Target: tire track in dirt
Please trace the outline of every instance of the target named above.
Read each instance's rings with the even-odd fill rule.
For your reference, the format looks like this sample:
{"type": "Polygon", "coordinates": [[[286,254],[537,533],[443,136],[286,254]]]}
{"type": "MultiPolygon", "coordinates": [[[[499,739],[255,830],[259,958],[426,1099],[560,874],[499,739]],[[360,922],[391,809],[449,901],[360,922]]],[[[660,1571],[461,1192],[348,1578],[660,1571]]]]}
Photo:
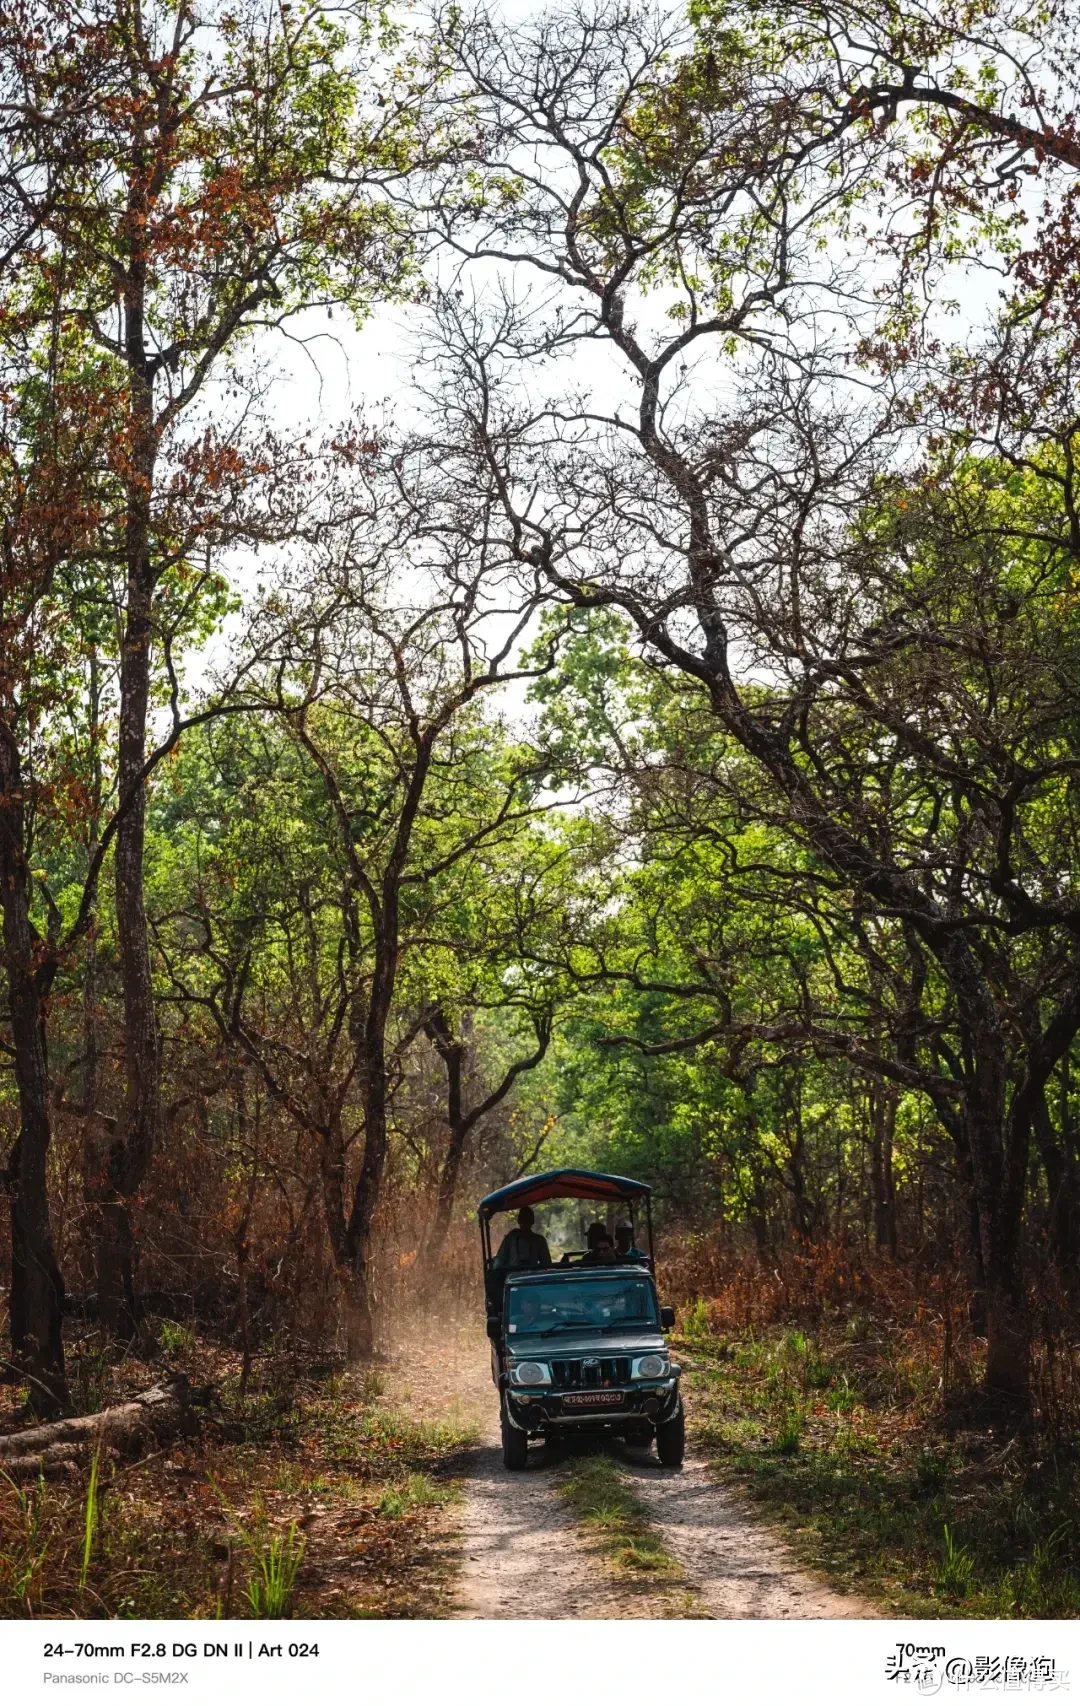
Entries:
{"type": "Polygon", "coordinates": [[[557,1492],[561,1465],[538,1447],[531,1451],[528,1467],[522,1471],[508,1471],[502,1466],[501,1447],[491,1440],[477,1452],[466,1487],[458,1616],[468,1619],[618,1619],[665,1615],[661,1598],[640,1593],[635,1584],[616,1581],[583,1540],[573,1518],[557,1492]]]}
{"type": "Polygon", "coordinates": [[[634,1491],[671,1552],[685,1568],[689,1582],[712,1616],[719,1619],[868,1619],[880,1615],[871,1605],[855,1596],[840,1593],[801,1570],[783,1543],[743,1512],[711,1474],[706,1460],[690,1454],[681,1470],[664,1469],[638,1452],[620,1452],[623,1469],[631,1479],[634,1491]]]}

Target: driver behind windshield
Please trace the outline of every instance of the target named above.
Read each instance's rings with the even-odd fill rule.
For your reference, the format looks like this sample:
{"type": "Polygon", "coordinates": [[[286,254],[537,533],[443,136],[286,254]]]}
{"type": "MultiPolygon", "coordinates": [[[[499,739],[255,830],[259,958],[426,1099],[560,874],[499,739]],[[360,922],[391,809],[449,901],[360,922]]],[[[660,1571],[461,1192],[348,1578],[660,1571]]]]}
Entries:
{"type": "Polygon", "coordinates": [[[524,1287],[515,1299],[514,1308],[515,1321],[511,1326],[511,1331],[516,1330],[524,1334],[538,1329],[542,1318],[542,1306],[540,1297],[532,1287],[524,1287]]]}

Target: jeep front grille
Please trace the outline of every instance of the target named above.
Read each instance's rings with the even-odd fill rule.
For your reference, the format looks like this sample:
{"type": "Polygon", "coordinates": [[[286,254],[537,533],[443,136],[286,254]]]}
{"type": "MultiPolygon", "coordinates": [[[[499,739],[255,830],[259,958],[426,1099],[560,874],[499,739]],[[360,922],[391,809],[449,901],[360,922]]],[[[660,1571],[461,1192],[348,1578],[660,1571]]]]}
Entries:
{"type": "Polygon", "coordinates": [[[552,1364],[553,1385],[556,1390],[598,1389],[628,1384],[631,1378],[631,1359],[627,1357],[580,1357],[554,1360],[552,1364]]]}

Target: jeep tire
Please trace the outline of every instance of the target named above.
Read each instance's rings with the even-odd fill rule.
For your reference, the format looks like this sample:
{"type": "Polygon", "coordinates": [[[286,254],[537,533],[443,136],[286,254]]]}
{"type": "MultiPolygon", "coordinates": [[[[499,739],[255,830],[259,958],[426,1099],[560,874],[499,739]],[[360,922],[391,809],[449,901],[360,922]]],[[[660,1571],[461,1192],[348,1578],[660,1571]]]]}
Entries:
{"type": "Polygon", "coordinates": [[[657,1454],[661,1465],[667,1467],[681,1467],[684,1459],[685,1445],[685,1414],[680,1400],[676,1414],[668,1420],[658,1423],[656,1429],[657,1454]]]}
{"type": "Polygon", "coordinates": [[[526,1433],[510,1424],[508,1419],[504,1402],[501,1413],[501,1429],[503,1464],[506,1469],[512,1471],[522,1470],[526,1467],[528,1451],[528,1437],[526,1433]]]}

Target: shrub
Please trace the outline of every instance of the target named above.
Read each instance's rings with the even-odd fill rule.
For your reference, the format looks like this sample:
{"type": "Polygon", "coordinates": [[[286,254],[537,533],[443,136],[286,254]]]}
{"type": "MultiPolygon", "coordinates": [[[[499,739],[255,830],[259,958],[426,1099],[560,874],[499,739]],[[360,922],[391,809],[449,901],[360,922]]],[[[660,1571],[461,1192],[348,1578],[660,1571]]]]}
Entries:
{"type": "Polygon", "coordinates": [[[799,1451],[805,1422],[805,1415],[799,1407],[792,1406],[784,1412],[774,1436],[773,1444],[776,1451],[785,1455],[793,1455],[799,1451]]]}

